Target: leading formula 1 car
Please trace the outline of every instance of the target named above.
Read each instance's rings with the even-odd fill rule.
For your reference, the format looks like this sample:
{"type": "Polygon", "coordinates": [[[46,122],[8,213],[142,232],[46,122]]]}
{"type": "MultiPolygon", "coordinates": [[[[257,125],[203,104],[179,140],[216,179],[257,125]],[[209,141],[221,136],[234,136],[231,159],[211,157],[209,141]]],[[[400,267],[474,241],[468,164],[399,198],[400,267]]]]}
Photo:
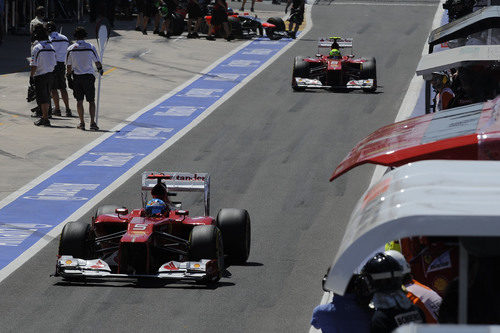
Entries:
{"type": "Polygon", "coordinates": [[[292,88],[296,91],[303,91],[306,89],[361,89],[366,92],[375,92],[377,88],[376,61],[375,58],[357,58],[352,54],[353,38],[330,37],[329,39],[325,38],[320,38],[318,44],[318,52],[315,57],[307,57],[299,56],[295,57],[292,78],[292,88]],[[329,55],[330,49],[337,49],[345,54],[334,58],[329,55]]]}
{"type": "Polygon", "coordinates": [[[83,222],[69,222],[63,229],[60,239],[59,250],[55,276],[60,276],[67,280],[76,281],[91,279],[144,279],[193,280],[207,284],[215,283],[220,279],[224,270],[224,257],[232,263],[242,263],[247,261],[250,250],[250,218],[248,212],[242,209],[221,209],[216,218],[209,217],[210,183],[209,173],[165,172],[146,172],[142,174],[143,208],[130,211],[124,207],[109,205],[99,207],[90,224],[83,222]],[[179,192],[204,192],[204,216],[190,217],[188,210],[181,210],[181,203],[169,203],[171,209],[156,215],[148,214],[145,208],[149,192],[156,186],[163,187],[165,195],[172,196],[179,192]]]}

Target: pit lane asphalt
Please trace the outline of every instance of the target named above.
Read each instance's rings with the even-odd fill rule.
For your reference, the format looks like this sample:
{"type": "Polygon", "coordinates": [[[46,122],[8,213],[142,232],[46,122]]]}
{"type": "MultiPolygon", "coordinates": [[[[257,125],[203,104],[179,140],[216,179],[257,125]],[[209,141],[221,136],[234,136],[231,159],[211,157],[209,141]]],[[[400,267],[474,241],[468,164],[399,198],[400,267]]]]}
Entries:
{"type": "MultiPolygon", "coordinates": [[[[233,277],[223,280],[217,289],[204,289],[187,285],[168,285],[162,288],[140,288],[128,283],[111,283],[80,285],[66,285],[48,275],[53,272],[57,243],[56,239],[0,284],[0,325],[2,331],[149,331],[158,330],[172,332],[304,332],[308,330],[311,311],[321,298],[320,280],[336,251],[352,208],[368,184],[372,171],[371,167],[360,167],[331,184],[327,181],[334,168],[356,142],[377,128],[393,121],[414,71],[429,30],[438,2],[419,2],[435,6],[399,6],[397,1],[393,6],[347,5],[313,6],[314,29],[273,64],[222,105],[216,111],[149,165],[144,170],[178,170],[210,172],[212,177],[212,215],[221,207],[237,207],[249,209],[252,220],[252,251],[248,265],[228,267],[233,277]],[[332,35],[353,36],[356,55],[376,57],[378,62],[379,94],[314,92],[293,93],[290,88],[291,67],[294,55],[313,55],[316,51],[316,37],[332,35]]],[[[123,204],[130,208],[139,206],[140,175],[133,177],[102,202],[123,204]]],[[[195,201],[190,199],[184,207],[189,208],[195,201]]],[[[93,211],[84,217],[87,221],[93,211]]]]}

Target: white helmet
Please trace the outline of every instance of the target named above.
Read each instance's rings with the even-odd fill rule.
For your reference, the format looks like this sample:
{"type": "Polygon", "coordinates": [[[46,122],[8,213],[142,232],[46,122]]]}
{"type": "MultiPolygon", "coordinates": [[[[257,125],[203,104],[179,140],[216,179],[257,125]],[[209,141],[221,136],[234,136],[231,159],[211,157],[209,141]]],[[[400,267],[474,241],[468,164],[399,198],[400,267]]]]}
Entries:
{"type": "Polygon", "coordinates": [[[397,261],[403,268],[402,274],[405,275],[411,273],[411,269],[410,266],[403,255],[399,251],[393,250],[387,250],[389,251],[385,251],[384,254],[391,257],[397,261]]]}

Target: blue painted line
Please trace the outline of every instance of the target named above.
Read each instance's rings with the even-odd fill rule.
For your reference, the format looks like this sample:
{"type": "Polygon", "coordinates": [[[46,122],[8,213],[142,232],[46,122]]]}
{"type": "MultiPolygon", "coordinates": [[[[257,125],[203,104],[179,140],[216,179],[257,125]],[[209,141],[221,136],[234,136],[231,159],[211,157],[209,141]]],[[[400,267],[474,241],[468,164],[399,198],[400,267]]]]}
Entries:
{"type": "Polygon", "coordinates": [[[173,136],[191,123],[207,109],[259,68],[275,54],[289,44],[292,40],[286,39],[271,41],[264,39],[257,39],[223,61],[210,71],[170,97],[145,112],[136,119],[69,164],[65,167],[0,209],[0,270],[13,261],[55,227],[61,223],[77,210],[173,136]]]}

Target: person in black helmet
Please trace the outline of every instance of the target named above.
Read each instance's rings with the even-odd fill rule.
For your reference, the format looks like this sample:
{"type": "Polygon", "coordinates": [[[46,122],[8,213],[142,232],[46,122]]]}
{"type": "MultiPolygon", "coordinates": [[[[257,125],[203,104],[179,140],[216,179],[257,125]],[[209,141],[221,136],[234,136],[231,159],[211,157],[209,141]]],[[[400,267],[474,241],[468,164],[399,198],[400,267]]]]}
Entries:
{"type": "Polygon", "coordinates": [[[387,333],[391,332],[399,326],[413,322],[416,323],[425,323],[425,317],[420,309],[413,304],[406,296],[402,289],[403,267],[393,258],[383,253],[377,253],[374,257],[369,260],[361,270],[361,274],[366,276],[373,294],[369,307],[374,310],[371,321],[370,329],[372,333],[387,333]]]}

